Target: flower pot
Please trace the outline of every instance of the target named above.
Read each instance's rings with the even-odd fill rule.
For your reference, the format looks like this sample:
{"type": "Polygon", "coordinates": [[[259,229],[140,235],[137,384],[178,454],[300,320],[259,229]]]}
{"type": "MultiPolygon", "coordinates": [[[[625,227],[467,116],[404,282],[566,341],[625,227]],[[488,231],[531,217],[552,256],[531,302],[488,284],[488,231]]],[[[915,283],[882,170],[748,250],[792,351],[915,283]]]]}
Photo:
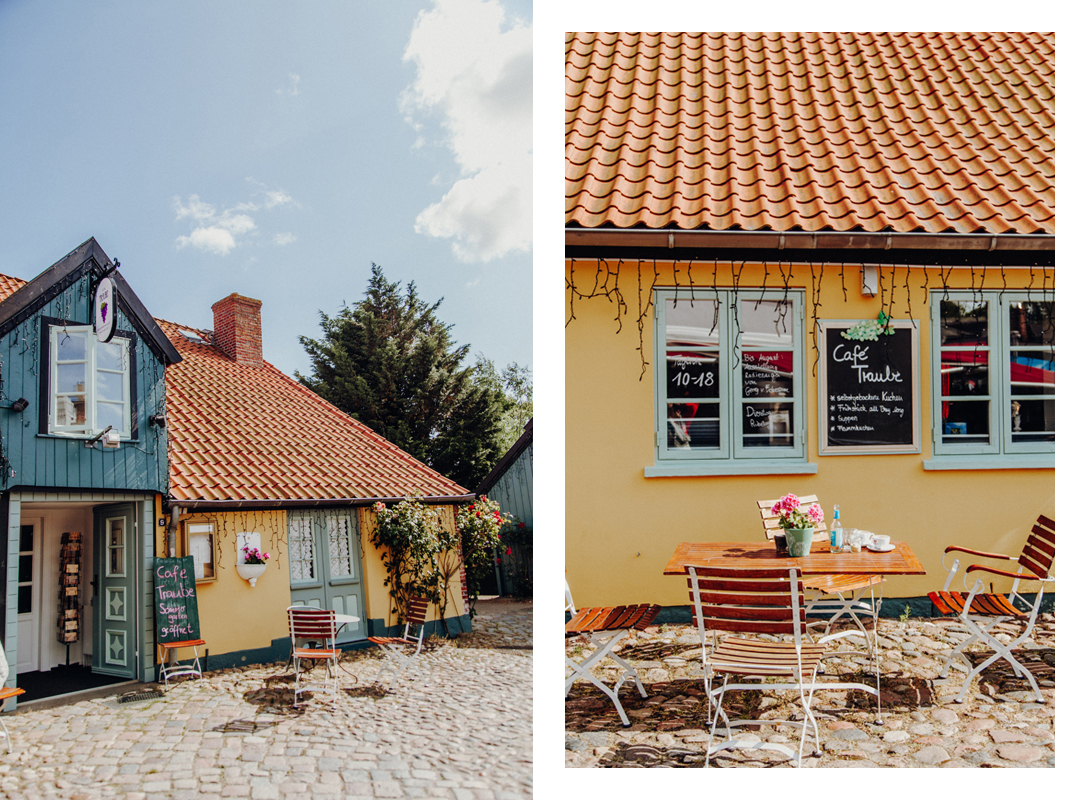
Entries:
{"type": "Polygon", "coordinates": [[[790,556],[795,557],[800,557],[809,555],[815,528],[788,528],[784,530],[790,556]]]}
{"type": "Polygon", "coordinates": [[[244,580],[248,580],[253,588],[258,578],[265,572],[267,564],[262,564],[237,564],[236,567],[238,573],[244,580]]]}

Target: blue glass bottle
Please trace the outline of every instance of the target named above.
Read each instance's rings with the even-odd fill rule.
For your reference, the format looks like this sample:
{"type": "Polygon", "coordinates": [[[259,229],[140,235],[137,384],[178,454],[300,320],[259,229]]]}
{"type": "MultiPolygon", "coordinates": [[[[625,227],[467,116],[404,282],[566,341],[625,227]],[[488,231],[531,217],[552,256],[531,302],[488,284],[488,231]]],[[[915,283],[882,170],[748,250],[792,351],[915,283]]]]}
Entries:
{"type": "Polygon", "coordinates": [[[844,536],[840,514],[839,505],[834,505],[834,517],[830,527],[830,549],[832,553],[840,553],[844,548],[844,536]]]}

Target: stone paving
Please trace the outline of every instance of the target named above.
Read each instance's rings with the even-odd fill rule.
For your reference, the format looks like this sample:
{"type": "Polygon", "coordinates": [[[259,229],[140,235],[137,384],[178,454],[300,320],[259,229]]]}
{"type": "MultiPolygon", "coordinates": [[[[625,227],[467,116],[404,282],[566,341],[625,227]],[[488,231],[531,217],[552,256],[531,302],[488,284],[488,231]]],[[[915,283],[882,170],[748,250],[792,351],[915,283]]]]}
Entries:
{"type": "MultiPolygon", "coordinates": [[[[1054,661],[1055,615],[1041,614],[1034,633],[1017,651],[1017,659],[1035,674],[1046,703],[1036,703],[1028,685],[1001,658],[975,679],[963,704],[953,703],[967,672],[953,665],[946,679],[937,678],[953,642],[963,640],[929,619],[880,619],[878,635],[882,672],[883,726],[875,725],[875,698],[862,692],[817,692],[812,706],[820,721],[821,754],[816,759],[812,745],[805,746],[804,767],[1054,767],[1054,661]]],[[[655,625],[625,637],[615,650],[638,670],[649,697],[644,700],[630,681],[620,695],[633,726],[625,730],[611,701],[587,681],[577,681],[566,701],[566,767],[703,767],[708,736],[700,647],[696,629],[689,625],[655,625]]],[[[790,692],[731,692],[733,708],[749,712],[741,718],[791,719],[800,715],[799,701],[792,701],[790,692]]],[[[790,767],[787,757],[772,751],[724,750],[714,756],[711,767],[790,767]]],[[[874,677],[862,670],[866,662],[846,657],[828,662],[828,672],[874,686],[874,677]]],[[[764,726],[756,734],[797,748],[798,729],[787,726],[764,726]]],[[[592,672],[612,686],[622,672],[606,658],[592,672]]],[[[840,639],[839,652],[863,648],[863,636],[840,639]]],[[[1018,631],[1013,624],[1001,624],[999,638],[1008,642],[1018,631]]],[[[569,639],[566,652],[580,648],[579,640],[569,639]]]]}
{"type": "Polygon", "coordinates": [[[532,797],[532,604],[511,602],[491,610],[488,602],[480,601],[474,632],[449,640],[430,639],[421,658],[427,684],[402,679],[388,695],[371,683],[381,666],[377,648],[345,653],[344,695],[335,709],[326,695],[318,695],[292,709],[292,681],[285,663],[210,672],[204,679],[185,681],[151,700],[123,703],[116,697],[81,701],[50,709],[23,711],[4,717],[13,739],[14,753],[0,755],[0,797],[145,800],[214,797],[279,798],[432,797],[491,800],[532,797]]]}

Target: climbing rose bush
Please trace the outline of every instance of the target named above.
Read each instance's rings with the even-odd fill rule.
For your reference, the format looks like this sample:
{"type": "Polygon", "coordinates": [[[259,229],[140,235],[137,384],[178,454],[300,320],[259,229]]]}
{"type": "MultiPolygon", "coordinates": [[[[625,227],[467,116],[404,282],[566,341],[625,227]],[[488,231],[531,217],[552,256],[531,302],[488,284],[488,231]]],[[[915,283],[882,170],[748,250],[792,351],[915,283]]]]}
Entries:
{"type": "Polygon", "coordinates": [[[427,506],[418,498],[408,498],[388,507],[380,501],[374,505],[376,524],[369,539],[381,552],[386,574],[384,585],[388,586],[400,619],[405,620],[409,595],[425,596],[434,604],[440,600],[442,578],[438,560],[441,553],[456,548],[455,536],[441,525],[437,511],[427,506]]]}
{"type": "Polygon", "coordinates": [[[494,549],[500,542],[500,530],[511,515],[502,513],[498,504],[483,494],[477,501],[461,507],[456,511],[456,522],[462,542],[463,560],[466,570],[468,593],[474,602],[480,593],[482,582],[493,568],[494,560],[494,549]]]}

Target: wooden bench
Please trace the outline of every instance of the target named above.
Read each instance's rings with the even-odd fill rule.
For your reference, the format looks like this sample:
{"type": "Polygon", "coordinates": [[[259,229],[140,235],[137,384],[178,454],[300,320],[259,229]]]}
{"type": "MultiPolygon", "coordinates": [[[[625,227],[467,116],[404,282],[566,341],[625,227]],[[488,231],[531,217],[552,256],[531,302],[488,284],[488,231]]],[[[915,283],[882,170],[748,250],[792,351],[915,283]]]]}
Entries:
{"type": "MultiPolygon", "coordinates": [[[[626,606],[585,608],[577,610],[565,627],[565,637],[587,635],[590,644],[597,649],[587,658],[578,663],[566,655],[567,674],[565,688],[566,697],[578,678],[585,678],[602,691],[611,699],[619,714],[625,728],[631,725],[619,699],[619,692],[626,679],[632,679],[642,697],[647,697],[647,693],[635,669],[612,651],[613,646],[631,630],[643,630],[653,623],[662,606],[654,604],[638,604],[626,606]],[[606,685],[591,673],[592,668],[605,657],[609,657],[623,668],[623,673],[613,688],[606,685]]],[[[566,580],[567,601],[571,597],[566,580]]]]}

